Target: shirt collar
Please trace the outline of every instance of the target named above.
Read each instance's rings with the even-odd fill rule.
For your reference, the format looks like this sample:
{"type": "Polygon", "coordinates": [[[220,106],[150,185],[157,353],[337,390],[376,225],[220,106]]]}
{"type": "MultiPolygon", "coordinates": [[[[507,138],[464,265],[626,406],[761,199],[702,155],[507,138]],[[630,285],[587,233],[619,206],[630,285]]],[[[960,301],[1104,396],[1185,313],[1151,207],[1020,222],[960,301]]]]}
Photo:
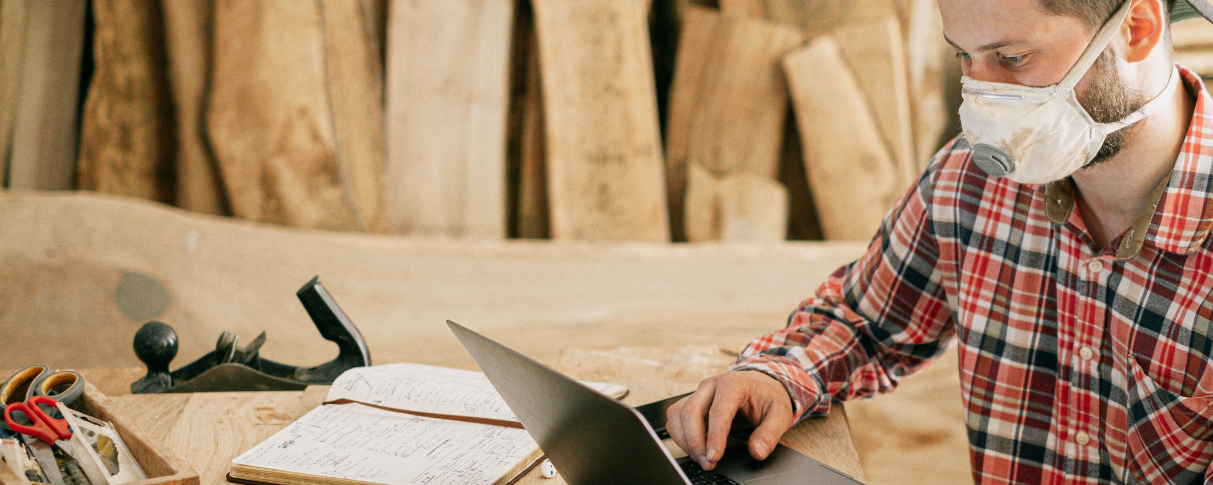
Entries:
{"type": "MultiPolygon", "coordinates": [[[[1193,116],[1180,153],[1170,176],[1162,180],[1148,198],[1146,203],[1120,241],[1116,253],[1117,259],[1123,261],[1136,257],[1145,242],[1172,253],[1189,254],[1201,246],[1213,228],[1213,187],[1210,179],[1213,172],[1213,99],[1198,74],[1182,66],[1178,66],[1186,87],[1196,98],[1193,116]]],[[[1076,194],[1072,179],[1068,177],[1045,185],[1045,215],[1055,224],[1064,225],[1074,209],[1076,194]]]]}

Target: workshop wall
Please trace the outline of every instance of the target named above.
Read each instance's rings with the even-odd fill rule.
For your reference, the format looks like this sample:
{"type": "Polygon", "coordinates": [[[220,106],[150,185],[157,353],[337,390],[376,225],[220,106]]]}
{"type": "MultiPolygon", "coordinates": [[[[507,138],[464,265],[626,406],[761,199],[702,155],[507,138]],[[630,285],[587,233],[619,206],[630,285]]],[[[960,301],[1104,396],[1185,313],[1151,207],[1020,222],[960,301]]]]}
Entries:
{"type": "Polygon", "coordinates": [[[361,0],[327,1],[264,0],[0,0],[0,174],[7,189],[80,189],[153,200],[193,211],[298,227],[360,232],[479,239],[530,238],[593,241],[776,241],[788,239],[866,240],[943,142],[955,135],[956,65],[943,39],[935,0],[361,0]]]}

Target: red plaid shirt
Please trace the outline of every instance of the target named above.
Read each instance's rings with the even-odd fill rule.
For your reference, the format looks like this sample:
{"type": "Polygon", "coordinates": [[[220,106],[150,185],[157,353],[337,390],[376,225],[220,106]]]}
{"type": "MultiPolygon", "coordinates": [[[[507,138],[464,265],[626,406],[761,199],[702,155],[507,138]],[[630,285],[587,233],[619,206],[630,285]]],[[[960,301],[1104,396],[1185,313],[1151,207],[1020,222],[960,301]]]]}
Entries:
{"type": "Polygon", "coordinates": [[[945,148],[887,217],[865,256],[833,274],[790,318],[786,329],[757,339],[743,353],[733,369],[761,370],[781,380],[793,399],[797,418],[829,412],[831,400],[868,396],[893,389],[901,377],[915,373],[957,341],[974,480],[980,483],[1053,484],[1094,483],[1188,483],[1213,480],[1209,467],[1213,452],[1213,323],[1213,251],[1208,236],[1213,225],[1213,100],[1196,73],[1180,68],[1189,91],[1197,100],[1191,124],[1172,174],[1155,191],[1133,227],[1097,254],[1075,202],[1070,179],[1037,187],[989,177],[973,164],[969,146],[962,136],[945,148]]]}

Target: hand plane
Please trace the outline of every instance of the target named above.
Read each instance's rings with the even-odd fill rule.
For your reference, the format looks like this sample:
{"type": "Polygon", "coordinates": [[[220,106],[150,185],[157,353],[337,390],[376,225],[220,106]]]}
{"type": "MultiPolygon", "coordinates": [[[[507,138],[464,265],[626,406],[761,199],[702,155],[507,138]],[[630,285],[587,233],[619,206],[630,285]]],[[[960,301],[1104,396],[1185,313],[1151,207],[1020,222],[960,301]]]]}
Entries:
{"type": "Polygon", "coordinates": [[[339,345],[339,354],[333,361],[307,368],[282,364],[259,356],[259,349],[266,341],[266,332],[262,333],[245,347],[240,347],[238,338],[234,333],[225,331],[220,336],[215,349],[193,362],[171,372],[168,366],[176,355],[178,347],[177,335],[170,325],[156,321],[148,322],[136,333],[133,344],[136,355],[148,367],[147,375],[131,384],[131,393],[172,393],[301,390],[307,386],[331,384],[342,372],[351,368],[371,365],[369,350],[361,334],[319,281],[317,275],[296,293],[322,337],[339,345]]]}

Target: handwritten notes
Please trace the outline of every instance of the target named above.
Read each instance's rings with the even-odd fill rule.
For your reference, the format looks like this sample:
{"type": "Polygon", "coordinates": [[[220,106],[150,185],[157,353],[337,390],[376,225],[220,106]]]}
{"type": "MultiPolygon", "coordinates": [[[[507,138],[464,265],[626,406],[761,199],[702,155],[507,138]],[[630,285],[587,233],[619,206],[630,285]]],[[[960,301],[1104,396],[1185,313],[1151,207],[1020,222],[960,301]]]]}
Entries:
{"type": "MultiPolygon", "coordinates": [[[[406,411],[517,422],[517,419],[483,373],[470,371],[407,363],[401,363],[351,369],[343,373],[333,384],[326,401],[347,400],[406,411]]],[[[582,383],[604,394],[619,397],[627,392],[625,387],[613,384],[582,383]]]]}
{"type": "Polygon", "coordinates": [[[272,437],[234,460],[233,474],[254,477],[257,473],[249,467],[363,482],[391,485],[432,484],[473,485],[493,483],[537,450],[537,445],[524,430],[457,421],[435,419],[380,410],[355,404],[319,406],[272,437]]]}

